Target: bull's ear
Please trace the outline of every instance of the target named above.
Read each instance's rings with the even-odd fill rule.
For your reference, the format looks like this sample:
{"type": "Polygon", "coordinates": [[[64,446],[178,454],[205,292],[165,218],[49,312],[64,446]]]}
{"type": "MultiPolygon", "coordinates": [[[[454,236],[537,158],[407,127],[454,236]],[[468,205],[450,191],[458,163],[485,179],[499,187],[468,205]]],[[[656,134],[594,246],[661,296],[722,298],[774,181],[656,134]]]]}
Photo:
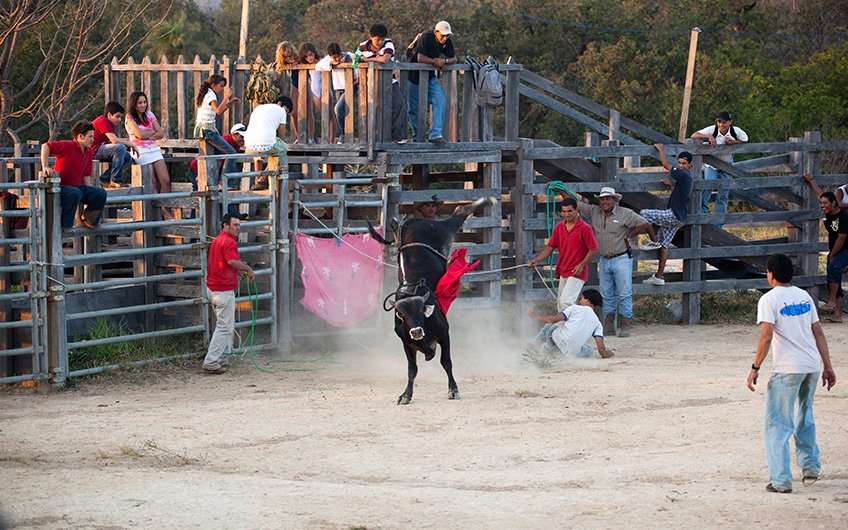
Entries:
{"type": "Polygon", "coordinates": [[[436,305],[425,305],[425,309],[424,313],[427,318],[431,317],[434,312],[435,306],[436,305]]]}

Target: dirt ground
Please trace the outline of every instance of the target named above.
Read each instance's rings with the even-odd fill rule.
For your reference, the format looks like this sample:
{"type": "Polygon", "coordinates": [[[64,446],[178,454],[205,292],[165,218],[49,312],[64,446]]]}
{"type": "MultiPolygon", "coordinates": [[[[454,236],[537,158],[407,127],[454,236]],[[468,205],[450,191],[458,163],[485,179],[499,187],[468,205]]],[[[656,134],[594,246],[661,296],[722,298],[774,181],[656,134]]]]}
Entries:
{"type": "Polygon", "coordinates": [[[819,391],[815,408],[823,463],[822,480],[808,488],[797,482],[791,496],[765,493],[767,478],[761,432],[766,369],[756,394],[743,386],[757,336],[753,326],[637,327],[632,338],[608,340],[618,355],[611,361],[591,360],[545,373],[521,365],[518,344],[465,343],[454,326],[456,372],[463,400],[447,401],[445,376],[436,362],[423,364],[412,406],[394,405],[405,383],[405,362],[399,345],[393,342],[351,354],[336,353],[273,365],[273,373],[260,372],[245,362],[223,376],[206,376],[194,368],[161,368],[85,381],[72,390],[45,395],[16,392],[0,394],[0,511],[13,528],[207,528],[360,528],[492,528],[633,527],[848,528],[848,362],[848,326],[826,327],[840,383],[831,392],[819,391]]]}

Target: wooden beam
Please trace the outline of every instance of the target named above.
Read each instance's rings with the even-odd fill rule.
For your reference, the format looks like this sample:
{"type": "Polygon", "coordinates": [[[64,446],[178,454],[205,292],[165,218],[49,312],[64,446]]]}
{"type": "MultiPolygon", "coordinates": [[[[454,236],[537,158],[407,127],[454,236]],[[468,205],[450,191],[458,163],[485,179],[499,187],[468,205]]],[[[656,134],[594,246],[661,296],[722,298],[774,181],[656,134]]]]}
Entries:
{"type": "Polygon", "coordinates": [[[697,26],[691,30],[689,51],[683,99],[681,112],[680,125],[678,133],[678,140],[683,143],[687,137],[687,128],[692,89],[694,78],[694,74],[697,51],[698,36],[701,31],[697,26]]]}

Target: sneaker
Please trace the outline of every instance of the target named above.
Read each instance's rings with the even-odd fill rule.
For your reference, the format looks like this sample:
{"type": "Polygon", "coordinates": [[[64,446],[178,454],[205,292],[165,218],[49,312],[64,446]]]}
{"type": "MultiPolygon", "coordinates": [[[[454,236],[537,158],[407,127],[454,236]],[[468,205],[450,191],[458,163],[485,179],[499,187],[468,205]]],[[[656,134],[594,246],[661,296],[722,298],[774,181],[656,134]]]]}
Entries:
{"type": "Polygon", "coordinates": [[[790,488],[778,488],[774,487],[770,482],[766,487],[766,491],[774,493],[782,493],[787,494],[792,493],[792,489],[790,488]]]}
{"type": "Polygon", "coordinates": [[[404,139],[395,140],[394,143],[398,145],[404,145],[408,143],[410,139],[406,138],[402,138],[404,139]]]}
{"type": "Polygon", "coordinates": [[[660,286],[665,285],[665,281],[663,278],[659,278],[655,275],[651,275],[650,277],[643,280],[643,283],[646,284],[660,286]]]}
{"type": "Polygon", "coordinates": [[[336,143],[338,145],[344,144],[344,138],[340,136],[337,140],[336,143]]]}
{"type": "Polygon", "coordinates": [[[203,369],[206,373],[213,374],[222,374],[227,371],[227,367],[223,365],[216,363],[212,363],[208,364],[204,364],[203,369]]]}
{"type": "Polygon", "coordinates": [[[814,484],[818,479],[818,474],[811,471],[804,470],[803,475],[802,484],[806,486],[810,486],[814,484]]]}
{"type": "Polygon", "coordinates": [[[639,249],[645,251],[651,251],[660,249],[662,246],[659,242],[650,241],[650,240],[645,243],[639,246],[639,249]]]}
{"type": "Polygon", "coordinates": [[[108,190],[121,188],[121,185],[117,183],[110,181],[105,181],[107,182],[102,182],[102,188],[108,190]]]}
{"type": "Polygon", "coordinates": [[[430,138],[430,143],[432,143],[436,145],[444,145],[448,142],[442,137],[437,137],[435,138],[430,138]]]}

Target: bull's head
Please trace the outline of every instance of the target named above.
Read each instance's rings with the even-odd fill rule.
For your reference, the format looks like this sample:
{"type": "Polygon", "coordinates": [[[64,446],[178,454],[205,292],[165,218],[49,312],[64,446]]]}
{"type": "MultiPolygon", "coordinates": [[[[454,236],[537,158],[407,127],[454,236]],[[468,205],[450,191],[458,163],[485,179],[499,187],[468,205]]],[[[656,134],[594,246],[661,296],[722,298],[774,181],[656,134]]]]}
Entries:
{"type": "Polygon", "coordinates": [[[404,329],[408,334],[409,338],[414,341],[421,341],[425,336],[425,326],[426,322],[433,314],[436,306],[428,303],[428,297],[422,296],[413,296],[396,301],[394,309],[396,318],[402,321],[404,329]]]}

